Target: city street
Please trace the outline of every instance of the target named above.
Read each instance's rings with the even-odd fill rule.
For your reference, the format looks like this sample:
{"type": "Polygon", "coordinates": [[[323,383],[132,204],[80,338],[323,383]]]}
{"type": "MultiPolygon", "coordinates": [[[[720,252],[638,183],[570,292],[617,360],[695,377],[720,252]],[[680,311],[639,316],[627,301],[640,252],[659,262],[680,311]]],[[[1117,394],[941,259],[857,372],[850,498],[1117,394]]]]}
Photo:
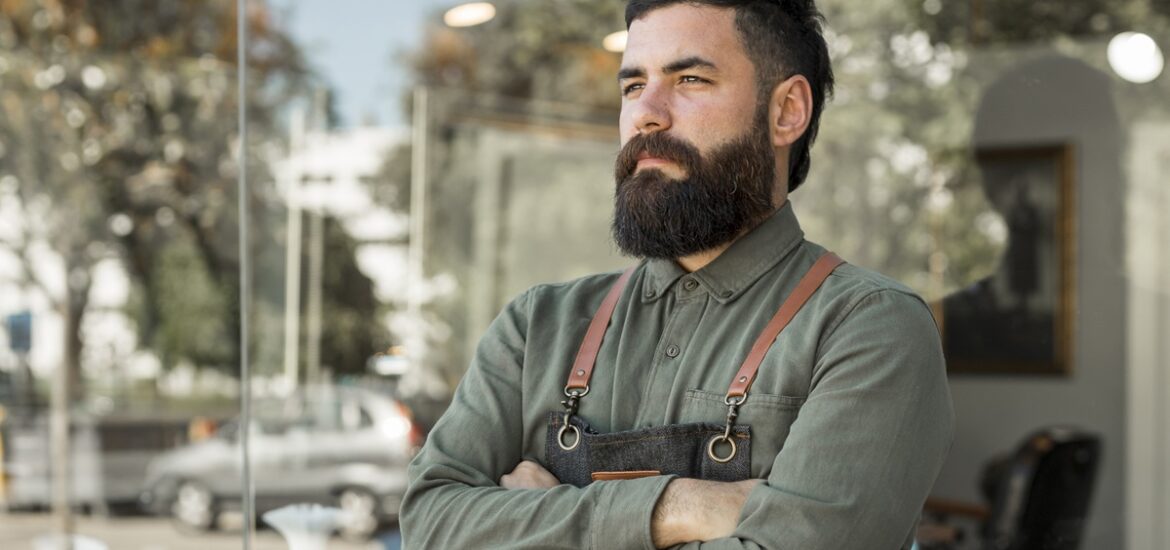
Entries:
{"type": "MultiPolygon", "coordinates": [[[[223,529],[207,533],[186,533],[176,529],[169,519],[153,517],[102,517],[78,516],[76,526],[77,534],[96,539],[106,544],[110,550],[199,550],[238,549],[242,547],[239,518],[224,518],[223,529]]],[[[33,550],[35,540],[51,531],[51,515],[42,513],[26,513],[6,514],[0,513],[0,550],[33,550]]],[[[395,531],[384,534],[376,540],[365,543],[354,543],[335,537],[328,542],[328,550],[393,550],[399,547],[399,535],[395,531]]],[[[288,546],[277,532],[267,528],[257,529],[253,547],[257,550],[286,550],[288,546]]]]}

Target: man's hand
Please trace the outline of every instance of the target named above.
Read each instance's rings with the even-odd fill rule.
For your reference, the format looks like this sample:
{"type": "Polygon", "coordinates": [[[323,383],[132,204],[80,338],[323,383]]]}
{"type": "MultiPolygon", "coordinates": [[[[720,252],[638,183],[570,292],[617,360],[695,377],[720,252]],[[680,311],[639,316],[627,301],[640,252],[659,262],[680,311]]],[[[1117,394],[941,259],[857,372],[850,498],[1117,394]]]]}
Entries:
{"type": "Polygon", "coordinates": [[[558,479],[539,464],[535,462],[526,460],[519,463],[512,472],[501,477],[499,485],[506,489],[548,489],[561,484],[558,479]]]}
{"type": "Polygon", "coordinates": [[[683,478],[676,478],[669,483],[659,500],[653,513],[652,528],[653,542],[657,548],[667,548],[678,544],[696,541],[707,541],[730,536],[737,526],[738,518],[749,493],[762,480],[752,479],[736,482],[722,482],[683,478]]]}

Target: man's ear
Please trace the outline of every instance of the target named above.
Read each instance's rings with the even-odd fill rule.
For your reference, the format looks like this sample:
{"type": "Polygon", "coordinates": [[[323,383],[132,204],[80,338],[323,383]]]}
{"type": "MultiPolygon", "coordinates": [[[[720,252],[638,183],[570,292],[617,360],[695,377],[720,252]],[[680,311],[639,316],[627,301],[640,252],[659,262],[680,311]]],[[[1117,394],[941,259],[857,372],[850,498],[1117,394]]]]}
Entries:
{"type": "Polygon", "coordinates": [[[773,90],[769,103],[769,133],[773,146],[777,148],[790,146],[803,136],[811,121],[813,106],[811,87],[807,79],[801,75],[794,75],[776,86],[773,90]]]}

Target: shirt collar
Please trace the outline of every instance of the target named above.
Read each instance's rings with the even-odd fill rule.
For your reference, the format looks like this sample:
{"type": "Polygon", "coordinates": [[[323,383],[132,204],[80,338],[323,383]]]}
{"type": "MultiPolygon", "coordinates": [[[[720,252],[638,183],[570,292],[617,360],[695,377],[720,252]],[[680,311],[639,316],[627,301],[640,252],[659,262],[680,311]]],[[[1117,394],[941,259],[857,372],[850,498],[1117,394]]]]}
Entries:
{"type": "MultiPolygon", "coordinates": [[[[802,241],[804,236],[790,203],[786,201],[780,209],[758,226],[736,241],[713,261],[690,275],[702,285],[719,302],[726,303],[736,299],[748,287],[790,254],[802,241]]],[[[675,282],[688,274],[674,259],[649,259],[647,263],[647,277],[642,298],[644,302],[651,302],[664,296],[675,282]]]]}

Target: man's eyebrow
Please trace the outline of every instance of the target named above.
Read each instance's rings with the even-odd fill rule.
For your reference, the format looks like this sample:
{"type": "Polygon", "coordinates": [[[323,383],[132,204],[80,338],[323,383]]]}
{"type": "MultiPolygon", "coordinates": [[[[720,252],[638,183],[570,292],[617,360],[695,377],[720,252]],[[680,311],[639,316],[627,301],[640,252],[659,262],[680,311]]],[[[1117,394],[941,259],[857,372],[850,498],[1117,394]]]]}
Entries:
{"type": "Polygon", "coordinates": [[[640,68],[622,68],[618,73],[617,78],[619,81],[634,78],[645,77],[645,73],[644,69],[640,68]]]}
{"type": "Polygon", "coordinates": [[[671,63],[663,67],[663,72],[670,74],[679,72],[698,67],[713,69],[717,69],[716,65],[710,61],[698,56],[692,56],[671,63]]]}
{"type": "MultiPolygon", "coordinates": [[[[698,56],[691,56],[670,63],[662,67],[662,71],[667,74],[675,73],[699,67],[711,69],[717,69],[715,63],[698,56]]],[[[618,81],[633,78],[646,77],[646,71],[640,67],[622,68],[618,73],[618,81]]]]}

